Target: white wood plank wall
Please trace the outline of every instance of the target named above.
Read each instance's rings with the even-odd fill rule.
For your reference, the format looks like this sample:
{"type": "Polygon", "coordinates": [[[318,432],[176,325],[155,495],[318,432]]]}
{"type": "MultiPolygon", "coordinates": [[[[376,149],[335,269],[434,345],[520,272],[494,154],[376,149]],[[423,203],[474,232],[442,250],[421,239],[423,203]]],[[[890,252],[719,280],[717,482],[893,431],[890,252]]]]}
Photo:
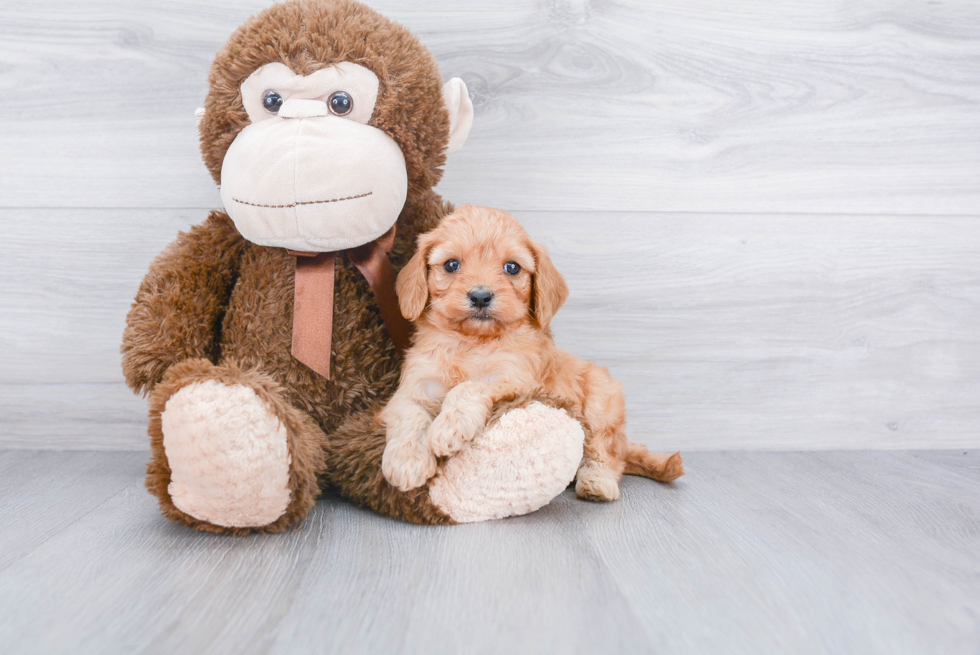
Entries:
{"type": "MultiPolygon", "coordinates": [[[[378,0],[372,5],[414,30],[435,53],[445,77],[463,76],[474,98],[477,121],[466,148],[451,158],[441,190],[448,199],[512,210],[553,252],[574,293],[554,325],[562,346],[610,367],[627,387],[633,438],[656,447],[785,449],[963,447],[980,445],[980,4],[974,0],[814,2],[512,0],[378,0]]],[[[150,260],[176,234],[221,204],[199,157],[193,113],[206,93],[205,74],[213,54],[237,25],[267,4],[263,1],[51,0],[0,4],[0,376],[0,447],[144,449],[145,402],[126,391],[119,370],[118,345],[128,304],[150,260]]]]}

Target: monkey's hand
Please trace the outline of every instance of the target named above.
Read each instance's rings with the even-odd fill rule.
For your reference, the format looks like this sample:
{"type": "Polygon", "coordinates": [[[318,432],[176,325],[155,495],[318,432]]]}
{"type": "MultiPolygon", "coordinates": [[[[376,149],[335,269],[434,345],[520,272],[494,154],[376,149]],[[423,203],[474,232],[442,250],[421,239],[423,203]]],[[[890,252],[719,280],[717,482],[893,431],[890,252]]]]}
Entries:
{"type": "Polygon", "coordinates": [[[121,348],[123,371],[128,385],[136,392],[146,394],[150,392],[171,365],[184,360],[205,358],[214,362],[219,354],[216,336],[237,273],[238,263],[246,243],[223,212],[213,212],[205,222],[180,235],[152,264],[141,285],[128,315],[121,348]]]}

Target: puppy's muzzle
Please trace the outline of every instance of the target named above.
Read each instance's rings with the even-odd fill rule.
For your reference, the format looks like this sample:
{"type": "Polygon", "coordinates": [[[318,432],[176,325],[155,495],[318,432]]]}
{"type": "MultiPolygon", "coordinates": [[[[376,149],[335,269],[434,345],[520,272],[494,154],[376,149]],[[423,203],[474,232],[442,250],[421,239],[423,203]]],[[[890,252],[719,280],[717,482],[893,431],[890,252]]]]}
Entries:
{"type": "Polygon", "coordinates": [[[491,303],[494,296],[493,292],[483,287],[477,287],[469,292],[468,296],[471,307],[480,310],[488,308],[491,303]]]}

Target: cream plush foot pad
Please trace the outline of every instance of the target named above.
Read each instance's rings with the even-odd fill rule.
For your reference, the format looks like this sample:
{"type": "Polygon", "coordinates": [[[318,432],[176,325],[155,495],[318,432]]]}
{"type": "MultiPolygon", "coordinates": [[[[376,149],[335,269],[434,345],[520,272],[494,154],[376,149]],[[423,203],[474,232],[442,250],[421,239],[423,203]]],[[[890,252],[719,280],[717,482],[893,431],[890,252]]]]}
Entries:
{"type": "Polygon", "coordinates": [[[290,501],[289,479],[290,463],[286,429],[249,386],[237,385],[230,386],[212,380],[191,384],[179,390],[168,400],[161,416],[164,447],[171,471],[169,492],[176,507],[192,517],[225,527],[259,527],[272,523],[284,513],[290,501]]]}
{"type": "Polygon", "coordinates": [[[429,484],[430,499],[456,522],[465,523],[525,514],[541,508],[562,492],[574,478],[583,455],[584,434],[581,425],[564,411],[536,402],[524,408],[509,411],[492,427],[479,436],[462,451],[447,460],[429,484]]]}

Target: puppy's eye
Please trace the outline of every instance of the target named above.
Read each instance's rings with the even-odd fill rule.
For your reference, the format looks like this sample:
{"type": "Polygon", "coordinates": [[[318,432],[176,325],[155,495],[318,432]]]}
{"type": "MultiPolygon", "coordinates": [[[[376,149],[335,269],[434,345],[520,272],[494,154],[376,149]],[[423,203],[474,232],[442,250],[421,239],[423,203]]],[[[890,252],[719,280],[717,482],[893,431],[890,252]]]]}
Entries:
{"type": "Polygon", "coordinates": [[[331,112],[338,116],[344,116],[350,113],[353,107],[353,99],[346,91],[338,91],[331,94],[328,100],[328,105],[331,112]]]}
{"type": "Polygon", "coordinates": [[[504,272],[509,275],[514,276],[520,273],[521,269],[520,265],[515,262],[511,261],[504,264],[504,272]]]}
{"type": "Polygon", "coordinates": [[[460,267],[460,265],[458,261],[454,259],[450,259],[444,263],[444,270],[448,273],[454,273],[458,271],[460,267]]]}
{"type": "Polygon", "coordinates": [[[265,110],[271,114],[277,114],[284,101],[280,94],[272,90],[268,90],[263,95],[263,106],[265,110]]]}

